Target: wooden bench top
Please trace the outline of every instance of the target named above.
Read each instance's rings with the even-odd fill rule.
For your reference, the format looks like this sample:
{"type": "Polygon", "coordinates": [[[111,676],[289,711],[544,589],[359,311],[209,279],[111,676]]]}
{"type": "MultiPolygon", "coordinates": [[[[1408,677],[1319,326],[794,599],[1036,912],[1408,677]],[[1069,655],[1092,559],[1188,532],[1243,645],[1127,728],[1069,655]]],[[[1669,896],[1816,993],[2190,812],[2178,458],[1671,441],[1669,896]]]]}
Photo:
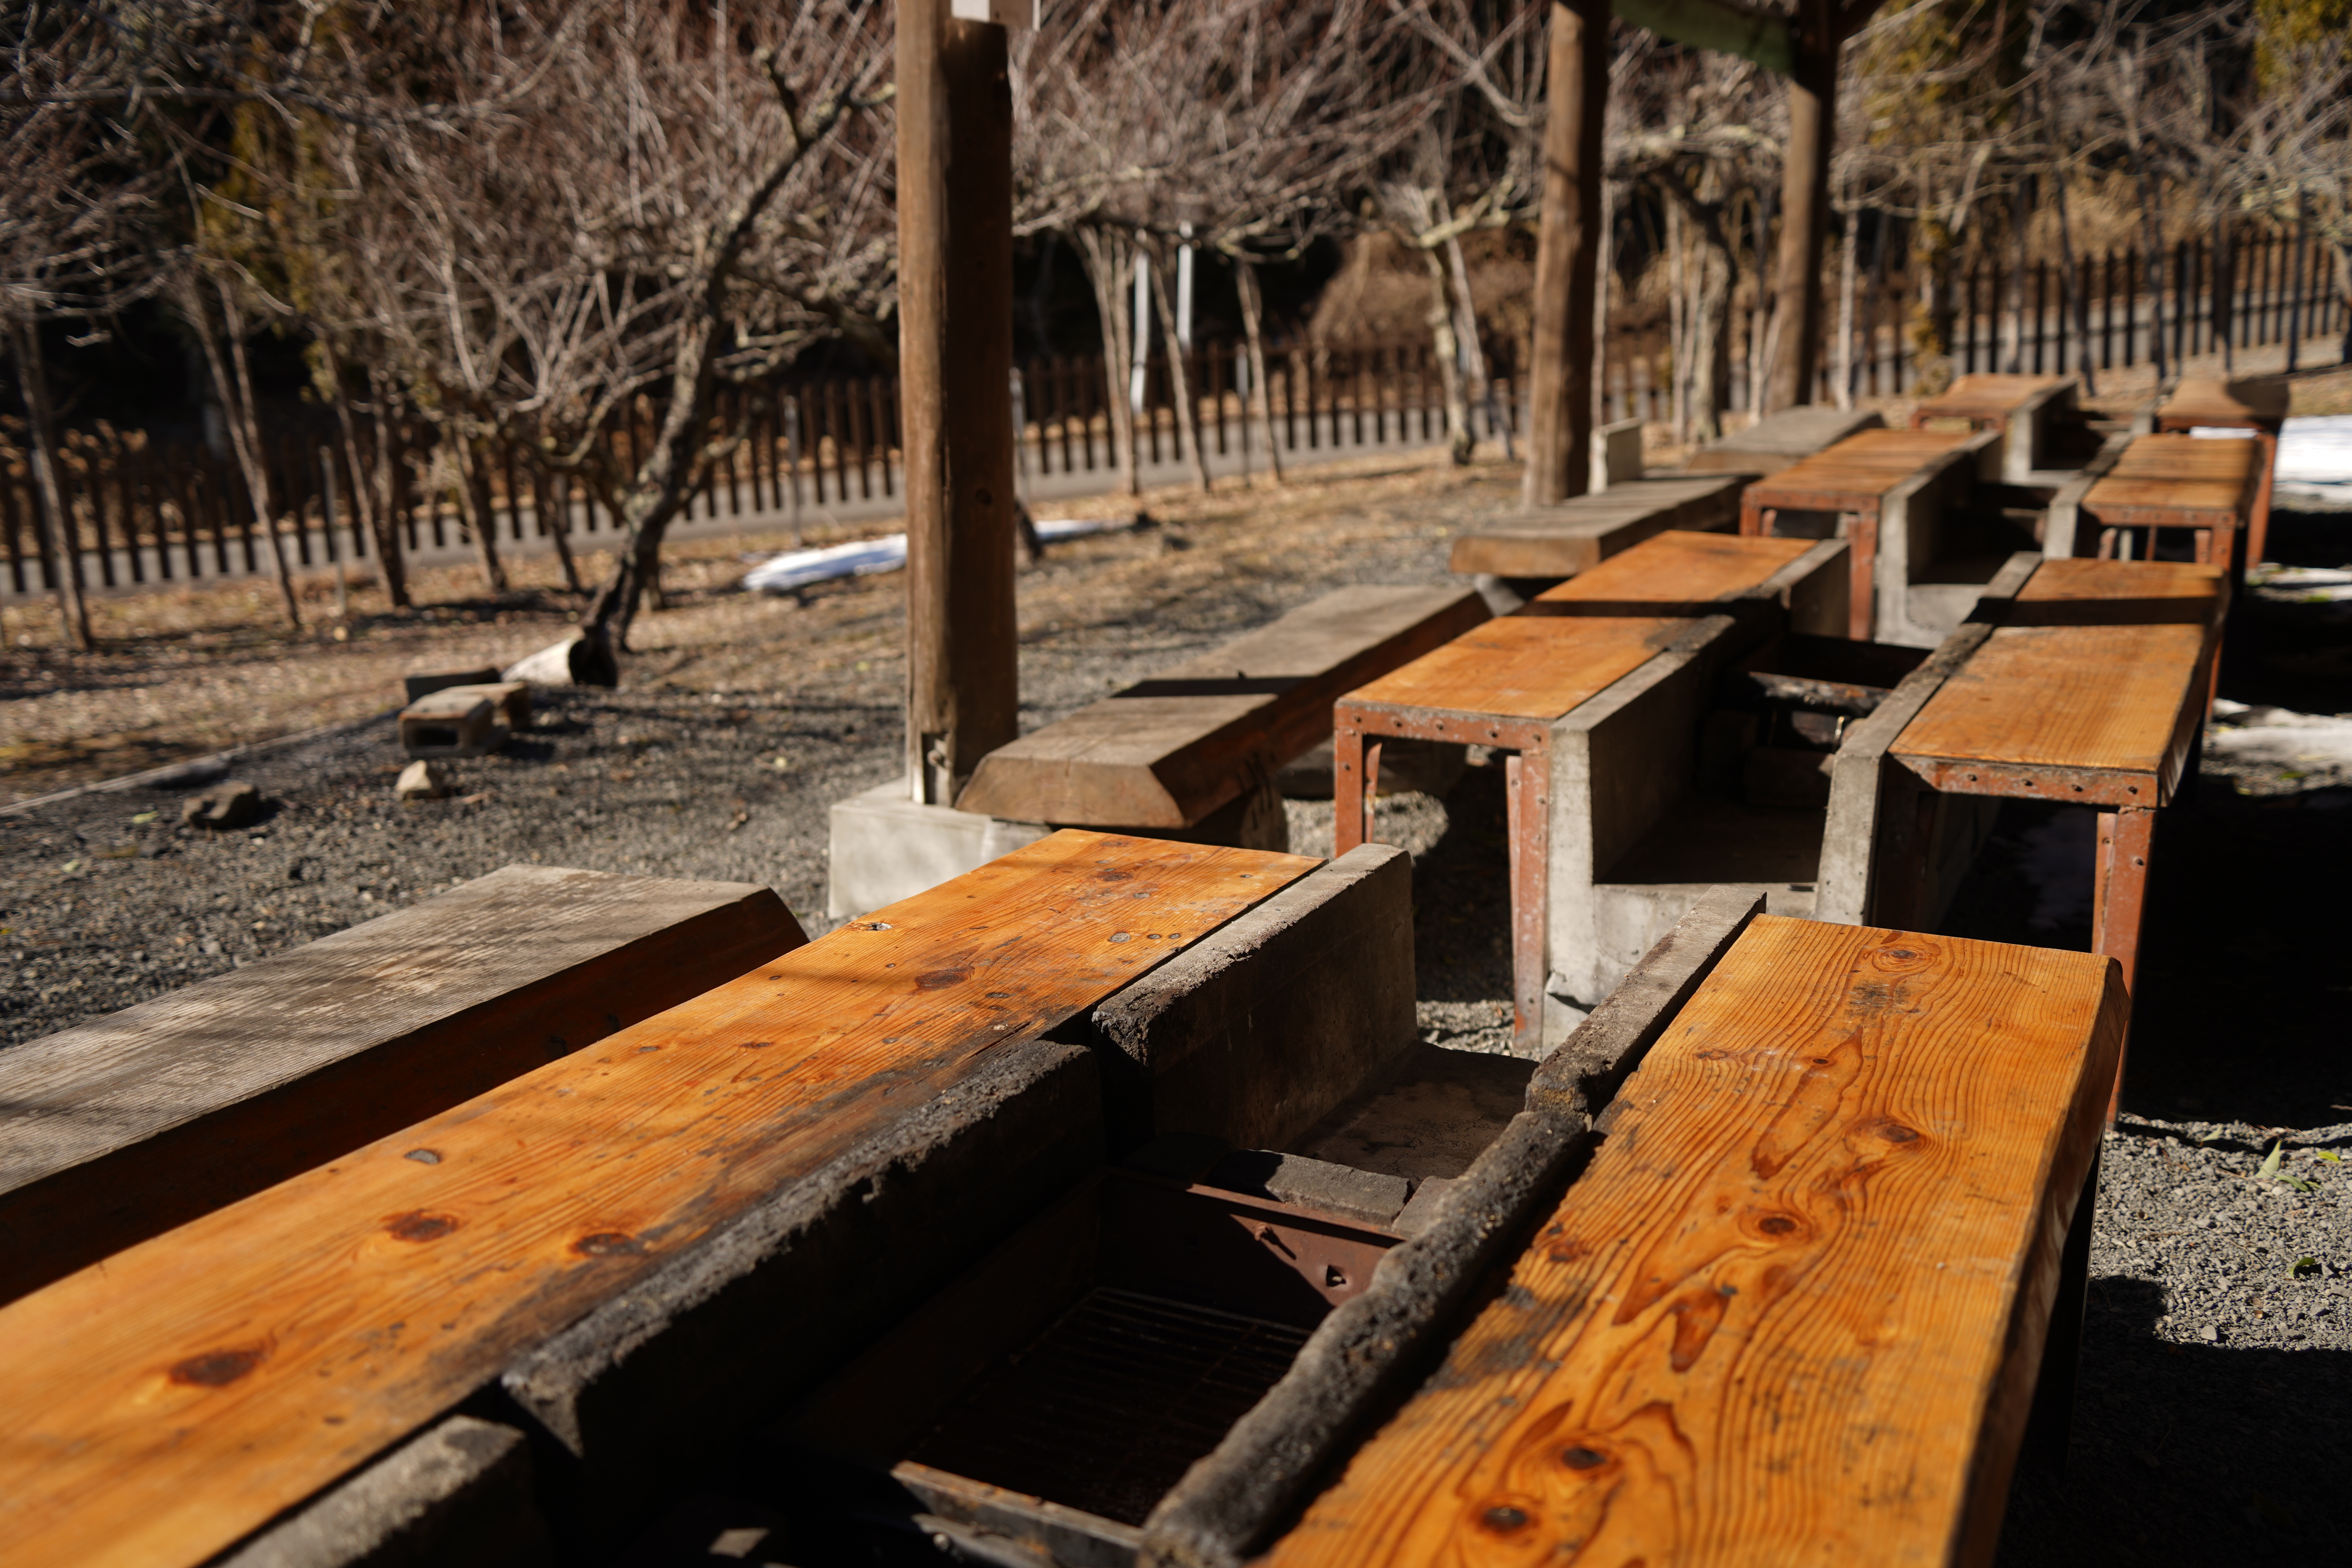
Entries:
{"type": "Polygon", "coordinates": [[[2009,625],[2083,625],[2118,622],[2219,624],[2231,600],[2227,569],[2213,563],[2104,560],[2090,558],[2053,557],[2042,560],[2012,602],[2007,618],[2009,625]]]}
{"type": "Polygon", "coordinates": [[[1841,410],[1826,404],[1788,409],[1702,448],[1685,463],[1685,472],[1769,474],[1781,470],[1801,458],[1816,454],[1863,430],[1885,426],[1884,416],[1874,410],[1841,410]]]}
{"type": "Polygon", "coordinates": [[[1802,538],[1756,537],[1670,530],[1537,595],[1538,605],[1602,601],[1685,603],[1723,599],[1757,587],[1819,542],[1802,538]]]}
{"type": "Polygon", "coordinates": [[[2098,1147],[2129,1006],[2112,962],[2100,956],[1759,916],[1668,1025],[1615,1100],[1601,1146],[1420,1391],[1364,1445],[1261,1563],[1285,1568],[1477,1563],[1876,1565],[1989,1561],[2039,1365],[2068,1218],[2098,1147]]]}
{"type": "Polygon", "coordinates": [[[2162,805],[2176,782],[2206,700],[2204,675],[2213,639],[2210,626],[2195,625],[2002,626],[1944,683],[1891,748],[1895,757],[1943,787],[1994,790],[1995,773],[2036,773],[2036,796],[2111,804],[2162,805]],[[1969,764],[1980,764],[1981,780],[1969,773],[1969,764]]]}
{"type": "Polygon", "coordinates": [[[881,1127],[918,1112],[986,1066],[991,1046],[1030,1038],[1120,987],[1309,870],[1317,862],[1289,856],[1065,831],[860,921],[701,996],[428,1120],[139,1246],[0,1310],[0,1559],[14,1567],[198,1563],[470,1395],[516,1356],[881,1127]]]}
{"type": "Polygon", "coordinates": [[[1871,506],[1906,480],[1969,443],[1973,437],[1968,432],[1866,430],[1748,487],[1746,499],[1748,505],[1790,506],[1825,497],[1848,497],[1860,505],[1871,506]]]}
{"type": "Polygon", "coordinates": [[[2262,475],[2266,455],[2261,443],[2252,439],[2202,438],[2175,434],[2141,437],[2132,441],[2106,475],[2092,486],[2081,503],[2085,511],[2105,516],[2119,513],[2232,513],[2243,519],[2262,475]]]}
{"type": "Polygon", "coordinates": [[[1388,676],[1349,693],[1341,700],[1349,707],[1383,706],[1496,717],[1548,720],[1562,715],[1639,667],[1688,629],[1694,622],[1679,617],[1544,617],[1514,616],[1492,620],[1388,676]]]}
{"type": "Polygon", "coordinates": [[[2048,390],[2063,386],[2074,378],[2068,376],[1997,374],[1976,374],[1958,377],[1945,393],[1918,401],[1913,411],[1913,425],[1931,419],[1966,419],[1976,422],[2004,421],[2048,390]]]}
{"type": "Polygon", "coordinates": [[[3,1301],[467,1099],[740,975],[806,941],[793,917],[768,888],[512,865],[433,898],[120,1012],[0,1052],[0,1295],[3,1301]]]}
{"type": "Polygon", "coordinates": [[[2183,378],[2158,408],[2158,418],[2164,426],[2184,428],[2195,426],[2262,428],[2274,432],[2288,414],[2292,397],[2285,384],[2270,378],[2227,380],[2212,378],[2183,378]]]}
{"type": "Polygon", "coordinates": [[[1486,573],[1506,577],[1562,577],[1591,570],[1598,563],[1664,531],[1727,528],[1737,523],[1739,494],[1746,477],[1736,473],[1643,478],[1616,483],[1601,493],[1579,497],[1554,506],[1476,524],[1457,534],[1451,548],[1449,569],[1458,574],[1486,573]]]}
{"type": "Polygon", "coordinates": [[[1008,819],[1104,827],[1189,827],[1328,738],[1330,703],[1340,694],[1415,658],[1487,618],[1486,603],[1471,589],[1358,585],[1329,594],[1206,655],[1187,661],[987,754],[956,803],[959,809],[1008,819]]]}

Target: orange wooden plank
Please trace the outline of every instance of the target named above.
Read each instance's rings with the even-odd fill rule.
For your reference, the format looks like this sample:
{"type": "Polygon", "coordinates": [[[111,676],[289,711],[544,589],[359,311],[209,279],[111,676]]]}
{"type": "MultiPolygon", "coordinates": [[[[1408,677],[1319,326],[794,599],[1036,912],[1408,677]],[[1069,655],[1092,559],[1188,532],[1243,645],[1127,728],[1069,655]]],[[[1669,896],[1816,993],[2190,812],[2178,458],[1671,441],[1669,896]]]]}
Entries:
{"type": "Polygon", "coordinates": [[[1742,935],[1625,1085],[1601,1150],[1435,1373],[1262,1561],[1286,1568],[1551,1563],[1664,1565],[1936,1563],[1989,1557],[2056,1285],[2066,1220],[2097,1147],[2128,1006],[2110,960],[2080,954],[1762,916],[1742,935]]]}
{"type": "Polygon", "coordinates": [[[1943,394],[1917,402],[1912,414],[1915,421],[1933,418],[2005,419],[2039,392],[2069,379],[2062,376],[1981,373],[1960,377],[1943,394]]]}
{"type": "Polygon", "coordinates": [[[2210,631],[2203,625],[2137,625],[2002,626],[1943,685],[1895,742],[1895,756],[2159,775],[2178,733],[2185,703],[2204,701],[2199,669],[2210,631]]]}
{"type": "Polygon", "coordinates": [[[1348,704],[1382,704],[1500,717],[1549,719],[1563,714],[1637,668],[1694,624],[1686,618],[1508,616],[1488,622],[1414,662],[1339,700],[1348,704]]]}
{"type": "Polygon", "coordinates": [[[2018,596],[2021,602],[2158,599],[2213,600],[2226,595],[2225,568],[2210,563],[2157,562],[2129,562],[2087,558],[2050,558],[2037,567],[2018,596]]]}
{"type": "Polygon", "coordinates": [[[775,1191],[964,1079],[996,1043],[1030,1037],[1123,984],[1312,868],[1299,857],[1065,831],[835,931],[746,976],[423,1122],[78,1273],[0,1311],[0,1560],[15,1567],[195,1563],[385,1448],[490,1380],[508,1361],[775,1191]]]}
{"type": "Polygon", "coordinates": [[[2110,471],[2089,489],[2082,504],[2091,512],[2154,508],[2187,511],[2242,511],[2249,504],[2265,457],[2262,442],[2252,439],[2201,439],[2179,434],[2142,437],[2130,444],[2110,471]]]}
{"type": "Polygon", "coordinates": [[[1747,504],[1770,507],[1784,504],[1773,498],[1807,492],[1844,491],[1864,498],[1875,498],[1896,487],[1927,465],[1972,438],[1969,432],[1904,431],[1880,429],[1859,432],[1834,446],[1748,487],[1747,504]]]}
{"type": "Polygon", "coordinates": [[[1801,538],[1753,537],[1670,530],[1610,558],[1538,595],[1538,602],[1612,601],[1689,603],[1727,597],[1757,586],[1818,542],[1801,538]]]}

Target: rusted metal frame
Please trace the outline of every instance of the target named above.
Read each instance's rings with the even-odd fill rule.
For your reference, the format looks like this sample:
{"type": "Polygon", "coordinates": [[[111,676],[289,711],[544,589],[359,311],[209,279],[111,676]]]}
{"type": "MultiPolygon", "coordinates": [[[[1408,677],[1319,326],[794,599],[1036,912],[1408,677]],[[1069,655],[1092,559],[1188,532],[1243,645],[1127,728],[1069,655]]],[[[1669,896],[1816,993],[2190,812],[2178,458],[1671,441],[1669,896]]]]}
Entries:
{"type": "MultiPolygon", "coordinates": [[[[2137,995],[2137,969],[2155,815],[2150,808],[2123,808],[2099,815],[2094,905],[2093,952],[2116,960],[2126,992],[2137,995]]],[[[2116,1083],[2109,1097],[2108,1118],[2111,1124],[2117,1112],[2126,1059],[2119,1054],[2116,1083]]],[[[2127,1053],[2128,1032],[2123,1046],[2127,1053]]]]}
{"type": "Polygon", "coordinates": [[[2253,491],[2244,525],[2246,539],[2244,561],[2249,567],[2260,563],[2266,551],[2267,527],[2273,498],[2279,422],[2251,418],[2213,420],[2184,416],[2168,416],[2159,412],[2156,418],[2156,434],[2187,433],[2197,427],[2239,429],[2252,432],[2251,438],[2259,443],[2263,455],[2252,485],[2253,491]]]}
{"type": "Polygon", "coordinates": [[[1335,706],[1334,752],[1335,856],[1373,839],[1380,742],[1391,737],[1495,746],[1517,753],[1506,761],[1515,1046],[1524,1051],[1540,1046],[1543,989],[1548,972],[1547,937],[1551,721],[1511,718],[1388,703],[1343,701],[1335,706]]]}
{"type": "Polygon", "coordinates": [[[1896,760],[1932,788],[1945,793],[1971,794],[2085,805],[2152,807],[2163,804],[2166,795],[2159,774],[2118,770],[1984,762],[1980,760],[1930,757],[1897,752],[1896,760]]]}
{"type": "Polygon", "coordinates": [[[1901,483],[1899,479],[1875,494],[1827,487],[1809,489],[1762,483],[1749,486],[1743,493],[1739,533],[1747,537],[1770,537],[1781,510],[1833,512],[1840,516],[1842,535],[1850,544],[1850,580],[1849,637],[1868,641],[1874,629],[1875,605],[1874,572],[1883,496],[1901,483]]]}

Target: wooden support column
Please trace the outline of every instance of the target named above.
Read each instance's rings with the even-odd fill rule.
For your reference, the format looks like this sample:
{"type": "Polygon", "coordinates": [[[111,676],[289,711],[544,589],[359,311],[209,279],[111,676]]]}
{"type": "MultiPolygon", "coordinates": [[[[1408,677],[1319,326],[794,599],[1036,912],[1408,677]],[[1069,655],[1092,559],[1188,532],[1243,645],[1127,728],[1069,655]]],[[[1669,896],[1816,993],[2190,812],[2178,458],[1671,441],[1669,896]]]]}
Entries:
{"type": "Polygon", "coordinates": [[[910,794],[919,801],[947,805],[986,752],[1017,736],[1013,458],[1008,389],[1012,364],[1011,111],[1004,26],[950,18],[949,0],[899,0],[897,42],[902,431],[908,543],[908,754],[910,794]]]}
{"type": "Polygon", "coordinates": [[[1535,289],[1528,458],[1522,496],[1527,506],[1549,505],[1589,492],[1595,335],[1595,306],[1602,202],[1602,130],[1607,94],[1610,11],[1605,0],[1556,0],[1551,6],[1542,200],[1535,289]]]}
{"type": "Polygon", "coordinates": [[[1829,214],[1828,180],[1834,137],[1840,29],[1830,0],[1800,0],[1795,19],[1795,50],[1789,82],[1790,138],[1784,152],[1782,220],[1777,277],[1777,348],[1769,377],[1767,414],[1814,402],[1822,320],[1822,279],[1829,214]]]}

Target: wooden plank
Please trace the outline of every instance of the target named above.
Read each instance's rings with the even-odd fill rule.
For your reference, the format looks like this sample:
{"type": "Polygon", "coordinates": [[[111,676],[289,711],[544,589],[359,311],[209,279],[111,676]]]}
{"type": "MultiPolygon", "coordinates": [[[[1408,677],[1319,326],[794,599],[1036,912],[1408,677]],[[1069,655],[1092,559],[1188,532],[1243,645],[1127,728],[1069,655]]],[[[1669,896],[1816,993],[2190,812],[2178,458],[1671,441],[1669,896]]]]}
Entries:
{"type": "Polygon", "coordinates": [[[2083,509],[2112,521],[2121,511],[2219,511],[2245,514],[2263,468],[2263,444],[2252,439],[2204,439],[2180,435],[2147,436],[2135,440],[2083,500],[2083,509]]]}
{"type": "Polygon", "coordinates": [[[2157,411],[2159,428],[2223,427],[2259,428],[2275,433],[2289,413],[2291,398],[2287,384],[2276,377],[2240,379],[2183,378],[2157,411]]]}
{"type": "Polygon", "coordinates": [[[1877,411],[1863,410],[1842,411],[1826,405],[1790,407],[1700,451],[1685,462],[1685,473],[1740,473],[1760,476],[1778,472],[1861,431],[1884,426],[1884,418],[1877,411]]]}
{"type": "MultiPolygon", "coordinates": [[[[2186,703],[2201,707],[2205,696],[2200,675],[2210,638],[2198,625],[2004,626],[1995,631],[1962,668],[1951,675],[1896,742],[1893,753],[1915,771],[1937,761],[2002,767],[2074,770],[2158,778],[2178,765],[2179,720],[2186,703]]],[[[2144,791],[2130,797],[2137,805],[2161,805],[2144,791]]]]}
{"type": "Polygon", "coordinates": [[[1456,535],[1451,549],[1449,569],[1457,574],[1487,574],[1506,577],[1561,577],[1580,573],[1666,530],[1725,530],[1736,524],[1744,476],[1724,474],[1692,477],[1643,478],[1612,483],[1605,491],[1479,524],[1456,535]]]}
{"type": "Polygon", "coordinates": [[[2006,624],[2020,626],[2118,624],[2183,624],[2212,626],[2218,632],[2228,610],[2231,585],[2226,569],[2216,563],[2120,561],[2088,558],[2055,558],[2045,560],[2010,608],[2006,624]]]}
{"type": "Polygon", "coordinates": [[[802,929],[771,889],[748,883],[688,881],[517,864],[422,902],[106,1017],[0,1052],[0,1300],[7,1300],[459,1102],[704,992],[804,943],[802,929]]]}
{"type": "Polygon", "coordinates": [[[1281,1566],[1565,1561],[1699,1564],[1945,1563],[1989,1558],[2039,1364],[2075,1198],[2095,1155],[2128,1006],[2111,962],[2087,955],[1763,916],[1752,923],[1651,1049],[1603,1122],[1609,1135],[1440,1367],[1262,1561],[1281,1566]]]}
{"type": "Polygon", "coordinates": [[[1304,858],[1064,832],[850,925],[718,989],[447,1111],[0,1308],[0,1405],[15,1415],[0,1445],[0,1556],[15,1567],[198,1563],[466,1398],[520,1353],[633,1285],[740,1213],[983,1069],[992,1046],[1047,1030],[1313,868],[1304,858]]]}
{"type": "Polygon", "coordinates": [[[1912,417],[1915,429],[1924,421],[1941,419],[1969,420],[1971,427],[2000,426],[2046,389],[2066,384],[2072,376],[1995,374],[1978,374],[1959,376],[1945,393],[1921,400],[1915,405],[1912,417]]]}
{"type": "Polygon", "coordinates": [[[1669,531],[1539,595],[1534,603],[1547,605],[1598,601],[1622,603],[1700,603],[1738,595],[1757,587],[1813,547],[1817,542],[1801,538],[1755,537],[1669,531]]]}
{"type": "Polygon", "coordinates": [[[1743,505],[1749,509],[1864,510],[1916,475],[1935,466],[1974,437],[1968,432],[1866,430],[1748,487],[1743,505]]]}
{"type": "Polygon", "coordinates": [[[1010,819],[1103,826],[1188,828],[1328,737],[1330,703],[1341,693],[1407,663],[1487,618],[1484,602],[1470,589],[1357,585],[1328,595],[1206,655],[1192,659],[990,753],[956,803],[959,809],[1010,819]]]}
{"type": "Polygon", "coordinates": [[[1488,716],[1550,720],[1570,710],[1669,646],[1694,624],[1679,617],[1549,617],[1512,616],[1488,622],[1387,677],[1346,694],[1350,706],[1382,705],[1488,716]]]}

